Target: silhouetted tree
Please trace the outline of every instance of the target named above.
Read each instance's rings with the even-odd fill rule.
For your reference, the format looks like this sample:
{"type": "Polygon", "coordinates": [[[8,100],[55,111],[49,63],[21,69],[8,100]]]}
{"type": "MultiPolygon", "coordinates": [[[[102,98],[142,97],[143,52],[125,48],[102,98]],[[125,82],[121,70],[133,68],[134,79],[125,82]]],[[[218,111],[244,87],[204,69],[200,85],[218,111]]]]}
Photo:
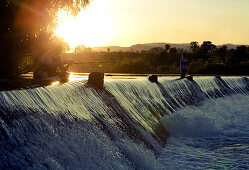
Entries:
{"type": "Polygon", "coordinates": [[[213,45],[211,41],[204,41],[202,45],[201,46],[201,51],[204,53],[209,53],[213,52],[213,51],[216,47],[214,44],[213,45]]]}
{"type": "Polygon", "coordinates": [[[177,49],[174,47],[172,48],[170,48],[169,53],[170,54],[176,54],[177,53],[177,49]]]}
{"type": "Polygon", "coordinates": [[[244,62],[248,60],[249,59],[248,55],[249,57],[248,48],[244,45],[240,46],[239,45],[236,49],[234,57],[234,62],[238,63],[240,62],[244,62]]]}
{"type": "Polygon", "coordinates": [[[211,57],[212,54],[216,47],[211,41],[204,41],[200,48],[199,48],[198,52],[198,56],[201,58],[203,58],[203,62],[204,62],[210,57],[211,57]]]}
{"type": "Polygon", "coordinates": [[[190,48],[192,52],[192,53],[196,53],[199,48],[199,43],[195,41],[194,41],[190,43],[190,48]]]}
{"type": "Polygon", "coordinates": [[[216,49],[215,51],[215,55],[220,58],[221,62],[224,64],[225,63],[225,59],[227,55],[228,51],[227,48],[228,47],[224,45],[222,46],[221,47],[216,49]]]}
{"type": "Polygon", "coordinates": [[[161,47],[155,47],[151,48],[148,52],[151,54],[158,54],[162,52],[163,50],[163,48],[161,47]]]}
{"type": "MultiPolygon", "coordinates": [[[[97,61],[101,60],[101,62],[115,62],[108,66],[108,71],[113,72],[138,73],[179,73],[179,61],[183,53],[185,53],[189,64],[188,69],[189,73],[194,74],[199,74],[203,73],[208,74],[238,74],[249,75],[249,61],[248,57],[249,51],[249,47],[239,46],[235,49],[228,49],[225,45],[215,49],[210,52],[206,53],[202,53],[200,48],[194,53],[185,50],[180,48],[170,48],[168,53],[163,47],[157,47],[153,48],[148,51],[134,52],[126,51],[128,52],[117,52],[113,51],[108,54],[108,52],[98,52],[81,55],[80,53],[74,54],[70,54],[74,61],[86,62],[87,61],[97,61]],[[78,59],[74,57],[78,55],[78,59]],[[192,58],[194,54],[196,57],[192,58]]],[[[81,71],[89,71],[83,66],[81,71]]]]}
{"type": "MultiPolygon", "coordinates": [[[[55,27],[53,23],[56,14],[59,9],[65,9],[73,15],[75,15],[79,12],[82,7],[86,6],[89,2],[89,0],[14,0],[1,0],[0,5],[0,70],[0,78],[13,78],[18,69],[18,64],[22,58],[31,55],[30,49],[33,48],[32,46],[35,39],[38,39],[38,35],[42,32],[47,32],[55,27]]],[[[39,43],[41,47],[47,42],[45,41],[39,43]]],[[[40,46],[38,45],[36,48],[40,46]]]]}
{"type": "Polygon", "coordinates": [[[165,51],[168,52],[170,48],[170,46],[171,45],[167,44],[165,46],[165,51]]]}
{"type": "Polygon", "coordinates": [[[162,47],[154,47],[152,48],[148,51],[148,59],[152,66],[155,68],[158,66],[161,61],[158,59],[162,57],[162,55],[161,55],[164,50],[162,47]]]}

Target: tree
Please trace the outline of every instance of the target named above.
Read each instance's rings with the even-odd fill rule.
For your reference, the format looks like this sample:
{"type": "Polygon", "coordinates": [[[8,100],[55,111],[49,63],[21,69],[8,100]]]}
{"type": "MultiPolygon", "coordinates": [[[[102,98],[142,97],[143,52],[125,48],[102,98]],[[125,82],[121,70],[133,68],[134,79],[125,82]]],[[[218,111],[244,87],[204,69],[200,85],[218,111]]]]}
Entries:
{"type": "Polygon", "coordinates": [[[169,53],[170,54],[176,54],[177,53],[177,49],[174,47],[172,48],[170,48],[169,53]]]}
{"type": "Polygon", "coordinates": [[[170,46],[171,45],[167,44],[165,46],[165,51],[168,52],[170,48],[170,46]]]}
{"type": "Polygon", "coordinates": [[[77,47],[76,45],[74,52],[76,53],[80,53],[84,52],[87,47],[86,47],[83,45],[78,45],[77,47]]]}
{"type": "Polygon", "coordinates": [[[198,53],[199,57],[204,59],[203,62],[205,63],[208,59],[209,58],[211,57],[213,53],[216,48],[217,47],[213,44],[212,43],[211,41],[204,41],[200,48],[199,47],[198,53]]]}
{"type": "Polygon", "coordinates": [[[232,62],[234,63],[238,63],[247,61],[249,58],[249,53],[248,48],[244,45],[240,45],[242,46],[238,46],[234,52],[234,54],[232,58],[232,62]]]}
{"type": "Polygon", "coordinates": [[[165,52],[163,48],[161,47],[155,47],[151,48],[148,52],[148,59],[152,66],[155,68],[160,64],[163,62],[158,58],[162,58],[163,54],[163,52],[165,52]]]}
{"type": "Polygon", "coordinates": [[[192,52],[192,53],[196,53],[199,48],[199,43],[195,41],[194,41],[190,43],[190,48],[192,52]]]}
{"type": "Polygon", "coordinates": [[[225,59],[227,55],[228,49],[227,51],[227,46],[224,45],[222,46],[221,47],[216,49],[215,51],[215,55],[220,58],[221,62],[224,63],[225,63],[225,59]]]}
{"type": "Polygon", "coordinates": [[[151,54],[153,54],[157,55],[163,51],[163,48],[161,47],[155,47],[151,48],[148,52],[151,54]]]}
{"type": "Polygon", "coordinates": [[[211,41],[204,41],[202,45],[201,46],[201,51],[203,51],[205,53],[209,53],[213,52],[213,51],[216,47],[214,44],[213,45],[211,41]]]}
{"type": "Polygon", "coordinates": [[[0,5],[0,46],[1,44],[0,53],[0,78],[14,78],[18,74],[17,71],[19,67],[18,64],[22,59],[29,55],[32,55],[31,49],[40,48],[40,52],[44,51],[45,47],[44,44],[48,43],[49,37],[44,36],[44,34],[48,34],[55,26],[53,22],[56,17],[56,13],[61,9],[67,10],[69,14],[75,15],[79,12],[81,8],[86,6],[89,2],[89,0],[1,0],[0,5]]]}

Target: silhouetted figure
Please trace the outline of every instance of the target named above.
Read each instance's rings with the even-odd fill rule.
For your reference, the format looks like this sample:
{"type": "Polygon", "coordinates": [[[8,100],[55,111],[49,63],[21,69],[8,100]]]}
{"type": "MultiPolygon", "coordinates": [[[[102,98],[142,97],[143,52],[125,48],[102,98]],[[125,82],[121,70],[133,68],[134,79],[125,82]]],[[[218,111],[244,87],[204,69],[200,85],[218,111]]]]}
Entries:
{"type": "Polygon", "coordinates": [[[184,54],[183,54],[180,60],[180,64],[181,78],[185,78],[187,69],[187,61],[185,57],[184,58],[184,54]]]}
{"type": "Polygon", "coordinates": [[[39,79],[43,79],[57,75],[56,74],[56,65],[53,60],[50,53],[46,53],[42,55],[38,60],[38,65],[34,74],[35,78],[39,79]]]}
{"type": "Polygon", "coordinates": [[[63,79],[65,79],[67,68],[68,70],[69,65],[68,63],[64,63],[60,55],[61,51],[61,48],[57,47],[54,47],[54,48],[48,51],[43,53],[39,58],[38,61],[37,66],[34,77],[37,79],[46,79],[58,76],[63,79]]]}

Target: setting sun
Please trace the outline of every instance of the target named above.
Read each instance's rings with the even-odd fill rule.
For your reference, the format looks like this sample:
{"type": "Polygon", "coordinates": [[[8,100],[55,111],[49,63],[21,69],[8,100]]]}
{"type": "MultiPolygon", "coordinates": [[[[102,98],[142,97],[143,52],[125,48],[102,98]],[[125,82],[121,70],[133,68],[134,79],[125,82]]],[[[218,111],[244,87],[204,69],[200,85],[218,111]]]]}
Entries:
{"type": "Polygon", "coordinates": [[[106,45],[111,37],[113,32],[113,25],[111,19],[108,15],[103,9],[103,7],[101,3],[93,3],[97,1],[93,1],[90,6],[83,10],[75,17],[72,16],[65,11],[59,11],[58,14],[58,23],[59,23],[57,27],[56,33],[59,38],[63,38],[65,42],[69,44],[70,48],[74,48],[78,45],[83,45],[91,47],[98,46],[106,45]]]}
{"type": "Polygon", "coordinates": [[[246,19],[249,15],[248,10],[249,2],[242,0],[239,2],[228,2],[224,0],[208,2],[202,2],[198,0],[191,0],[187,1],[181,0],[177,1],[161,0],[157,0],[152,3],[143,3],[143,1],[119,0],[93,0],[90,4],[75,17],[73,17],[65,11],[58,12],[58,25],[56,33],[60,39],[62,38],[73,48],[78,45],[83,45],[92,47],[97,46],[124,46],[128,47],[132,45],[146,43],[156,42],[179,43],[189,43],[192,41],[202,42],[206,40],[210,40],[216,44],[223,44],[227,43],[240,44],[248,44],[249,35],[248,33],[249,23],[246,19]]]}

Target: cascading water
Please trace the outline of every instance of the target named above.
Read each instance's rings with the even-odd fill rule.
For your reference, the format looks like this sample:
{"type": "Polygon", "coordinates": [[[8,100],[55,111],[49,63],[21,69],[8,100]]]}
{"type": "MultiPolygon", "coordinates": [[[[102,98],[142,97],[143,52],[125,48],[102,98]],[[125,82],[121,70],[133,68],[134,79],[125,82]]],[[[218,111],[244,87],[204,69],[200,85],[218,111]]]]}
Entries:
{"type": "Polygon", "coordinates": [[[169,169],[249,169],[249,128],[248,124],[249,120],[249,107],[248,103],[249,99],[249,95],[234,95],[232,96],[203,101],[201,106],[196,107],[192,105],[179,110],[173,114],[163,118],[161,120],[171,135],[172,136],[168,138],[166,147],[163,150],[159,158],[162,164],[169,169]]]}
{"type": "Polygon", "coordinates": [[[247,78],[229,77],[222,79],[210,77],[195,78],[193,82],[186,79],[178,80],[160,77],[158,83],[151,83],[146,78],[128,79],[124,80],[116,79],[105,80],[105,87],[103,91],[96,90],[87,86],[85,81],[66,83],[62,85],[44,87],[32,89],[5,91],[0,92],[0,161],[0,169],[11,168],[15,169],[19,168],[24,169],[32,168],[37,169],[153,169],[178,168],[171,164],[172,155],[170,148],[175,141],[189,141],[183,134],[212,134],[221,134],[214,128],[209,128],[217,125],[207,116],[203,118],[202,111],[199,115],[195,110],[204,109],[207,101],[213,101],[212,105],[223,105],[216,98],[222,97],[227,98],[241,94],[246,97],[249,91],[249,83],[247,78]],[[191,113],[187,118],[183,115],[184,109],[191,113]],[[168,134],[172,135],[166,143],[168,134]],[[192,124],[184,124],[184,120],[192,124]],[[203,126],[198,127],[198,123],[203,126]],[[184,139],[178,137],[182,135],[184,139]],[[205,129],[202,131],[197,129],[205,129]]]}

